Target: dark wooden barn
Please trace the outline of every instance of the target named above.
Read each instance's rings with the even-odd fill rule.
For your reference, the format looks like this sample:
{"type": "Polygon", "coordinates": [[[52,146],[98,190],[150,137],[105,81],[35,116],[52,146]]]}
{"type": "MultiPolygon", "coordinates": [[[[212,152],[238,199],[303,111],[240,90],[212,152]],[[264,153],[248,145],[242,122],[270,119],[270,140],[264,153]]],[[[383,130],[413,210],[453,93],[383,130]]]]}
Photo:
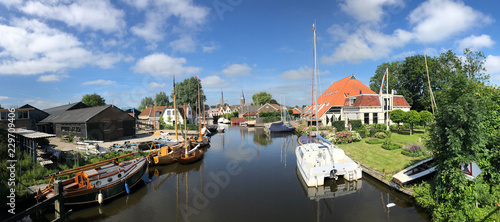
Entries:
{"type": "Polygon", "coordinates": [[[52,125],[54,132],[57,136],[70,135],[81,137],[92,140],[102,140],[104,141],[116,139],[123,137],[135,135],[135,119],[124,111],[112,105],[106,105],[104,106],[92,107],[73,109],[67,110],[63,112],[59,112],[55,115],[52,115],[41,121],[43,123],[48,123],[52,125]]]}

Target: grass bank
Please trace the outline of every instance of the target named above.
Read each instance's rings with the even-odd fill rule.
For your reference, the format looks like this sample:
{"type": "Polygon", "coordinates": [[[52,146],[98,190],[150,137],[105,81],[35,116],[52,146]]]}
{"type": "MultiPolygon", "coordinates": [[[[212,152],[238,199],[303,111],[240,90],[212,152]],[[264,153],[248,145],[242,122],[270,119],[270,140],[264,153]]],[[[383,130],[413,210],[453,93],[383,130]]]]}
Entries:
{"type": "MultiPolygon", "coordinates": [[[[366,138],[361,141],[347,144],[341,144],[337,145],[345,151],[345,153],[353,159],[368,166],[377,171],[385,174],[384,179],[388,181],[392,178],[392,175],[405,168],[419,161],[429,157],[430,155],[415,157],[411,157],[401,154],[402,149],[390,150],[383,149],[380,144],[369,144],[364,141],[370,138],[366,138]]],[[[416,131],[410,137],[409,132],[404,131],[399,133],[394,131],[392,134],[392,142],[404,145],[418,144],[424,146],[423,142],[426,136],[423,131],[416,131]]]]}

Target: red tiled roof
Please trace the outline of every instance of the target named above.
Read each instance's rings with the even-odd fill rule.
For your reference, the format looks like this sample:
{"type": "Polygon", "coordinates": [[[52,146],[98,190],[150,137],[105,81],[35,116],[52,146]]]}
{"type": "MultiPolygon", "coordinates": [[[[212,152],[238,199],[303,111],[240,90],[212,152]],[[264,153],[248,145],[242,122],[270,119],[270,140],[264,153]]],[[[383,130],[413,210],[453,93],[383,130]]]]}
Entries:
{"type": "Polygon", "coordinates": [[[410,107],[410,106],[404,97],[400,95],[395,95],[393,98],[393,106],[400,107],[410,107]]]}
{"type": "MultiPolygon", "coordinates": [[[[142,119],[152,117],[154,117],[155,113],[158,111],[162,112],[159,114],[161,115],[165,109],[166,108],[170,107],[168,106],[155,106],[153,110],[151,109],[154,107],[148,107],[144,109],[138,117],[142,119]]],[[[159,117],[158,115],[157,117],[159,117]]]]}
{"type": "MultiPolygon", "coordinates": [[[[352,75],[333,83],[328,89],[324,91],[322,95],[318,97],[317,102],[319,105],[318,116],[322,116],[330,107],[335,106],[344,106],[345,101],[345,97],[348,97],[361,94],[377,94],[368,87],[355,78],[354,75],[352,75]]],[[[310,112],[312,106],[310,106],[306,109],[310,112]]]]}
{"type": "Polygon", "coordinates": [[[381,106],[379,96],[375,94],[376,95],[366,95],[354,96],[355,100],[354,104],[350,104],[350,99],[354,97],[346,98],[345,101],[345,105],[343,106],[349,107],[347,106],[360,107],[375,107],[373,106],[379,107],[381,106]]]}
{"type": "Polygon", "coordinates": [[[245,116],[257,116],[258,111],[249,111],[247,112],[246,112],[242,115],[245,116]]]}
{"type": "Polygon", "coordinates": [[[243,118],[239,119],[231,119],[232,124],[233,123],[237,123],[246,122],[249,120],[245,119],[241,119],[243,118]]]}

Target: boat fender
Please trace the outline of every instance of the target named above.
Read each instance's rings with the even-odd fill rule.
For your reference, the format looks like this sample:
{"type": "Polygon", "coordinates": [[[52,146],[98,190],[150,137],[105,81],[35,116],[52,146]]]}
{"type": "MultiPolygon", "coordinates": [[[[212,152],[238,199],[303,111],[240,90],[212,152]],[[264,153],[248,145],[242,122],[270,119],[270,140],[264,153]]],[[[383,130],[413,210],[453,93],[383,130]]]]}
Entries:
{"type": "Polygon", "coordinates": [[[102,191],[99,191],[98,198],[98,203],[101,205],[103,201],[103,196],[101,192],[102,191]]]}
{"type": "Polygon", "coordinates": [[[130,195],[130,192],[128,184],[125,182],[125,189],[128,195],[129,193],[130,195]]]}

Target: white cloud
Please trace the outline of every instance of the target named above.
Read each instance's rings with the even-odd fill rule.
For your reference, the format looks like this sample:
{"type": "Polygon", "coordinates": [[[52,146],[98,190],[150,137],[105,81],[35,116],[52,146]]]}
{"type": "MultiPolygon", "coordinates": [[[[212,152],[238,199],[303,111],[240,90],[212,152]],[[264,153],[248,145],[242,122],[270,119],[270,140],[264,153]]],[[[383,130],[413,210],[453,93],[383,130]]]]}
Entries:
{"type": "Polygon", "coordinates": [[[202,68],[189,66],[184,66],[188,61],[184,58],[180,57],[180,58],[173,57],[160,53],[155,53],[140,59],[132,68],[133,71],[137,73],[148,74],[154,76],[166,76],[181,75],[196,74],[200,72],[202,68]]]}
{"type": "MultiPolygon", "coordinates": [[[[305,79],[311,78],[313,69],[307,66],[303,66],[298,69],[292,70],[288,70],[282,73],[279,77],[280,78],[285,79],[288,81],[304,80],[305,79]]],[[[321,72],[321,75],[326,75],[331,73],[327,70],[321,72]]]]}
{"type": "Polygon", "coordinates": [[[353,63],[357,63],[363,60],[368,59],[376,60],[382,58],[388,57],[393,50],[393,49],[402,47],[412,39],[412,34],[404,30],[398,29],[391,35],[387,35],[367,27],[363,27],[355,32],[345,37],[344,42],[340,43],[339,45],[330,56],[324,56],[321,58],[321,62],[331,64],[341,61],[347,61],[353,63]]]}
{"type": "Polygon", "coordinates": [[[5,100],[10,98],[7,96],[0,96],[0,100],[5,100]]]}
{"type": "Polygon", "coordinates": [[[83,48],[83,44],[74,36],[56,29],[48,27],[47,25],[36,20],[20,19],[12,19],[11,25],[5,25],[0,23],[0,48],[4,49],[0,53],[1,60],[0,63],[0,74],[14,74],[27,75],[40,74],[48,72],[59,72],[69,68],[77,68],[88,64],[92,65],[96,64],[102,68],[108,68],[118,61],[119,56],[95,53],[83,48]],[[114,59],[107,59],[110,55],[114,59]]]}
{"type": "Polygon", "coordinates": [[[180,18],[181,22],[186,25],[192,27],[205,23],[209,12],[209,9],[205,7],[194,5],[193,0],[153,0],[154,3],[159,10],[165,14],[169,16],[175,16],[180,18]]]}
{"type": "Polygon", "coordinates": [[[249,76],[251,75],[251,71],[253,69],[250,67],[245,63],[241,64],[233,64],[222,70],[221,72],[225,75],[229,77],[249,76]]]}
{"type": "MultiPolygon", "coordinates": [[[[401,48],[410,43],[414,42],[426,44],[440,42],[462,33],[474,27],[491,23],[492,19],[475,10],[461,2],[457,2],[450,0],[428,0],[421,4],[410,13],[408,17],[410,28],[409,30],[397,29],[391,34],[386,34],[381,31],[381,27],[374,25],[370,21],[379,21],[383,16],[383,5],[397,6],[403,4],[398,1],[382,0],[367,1],[353,0],[341,4],[342,9],[356,18],[356,19],[362,23],[348,26],[333,25],[328,29],[328,33],[332,35],[333,41],[342,41],[330,56],[324,56],[320,59],[323,63],[332,64],[341,61],[346,61],[352,63],[357,63],[367,59],[375,60],[389,57],[394,49],[401,48]],[[374,12],[369,12],[371,7],[374,7],[374,12]]],[[[484,36],[479,39],[475,39],[475,46],[485,46],[493,44],[484,36]]]]}
{"type": "Polygon", "coordinates": [[[158,89],[165,88],[166,84],[164,83],[150,82],[152,83],[148,84],[148,88],[158,89]]]}
{"type": "Polygon", "coordinates": [[[171,17],[178,19],[183,31],[179,27],[171,29],[178,33],[182,32],[185,34],[188,29],[191,34],[196,31],[200,25],[204,24],[207,20],[209,9],[205,7],[194,4],[192,0],[153,0],[149,2],[146,1],[134,2],[127,0],[126,2],[140,10],[144,10],[146,15],[145,22],[141,24],[132,27],[131,32],[147,41],[154,42],[161,40],[164,36],[164,32],[169,26],[169,22],[171,17]]]}
{"type": "Polygon", "coordinates": [[[218,76],[207,76],[209,77],[202,78],[201,81],[203,87],[206,88],[221,88],[229,86],[229,84],[223,79],[218,76]]]}
{"type": "Polygon", "coordinates": [[[169,45],[171,46],[174,52],[176,51],[185,52],[183,53],[194,52],[196,49],[196,44],[192,37],[188,36],[184,36],[180,38],[171,42],[170,43],[169,45]]]}
{"type": "Polygon", "coordinates": [[[211,42],[207,44],[202,46],[203,52],[211,53],[216,50],[220,48],[220,46],[214,42],[211,42]]]}
{"type": "Polygon", "coordinates": [[[370,1],[364,0],[341,0],[340,6],[342,10],[353,17],[357,20],[361,22],[376,22],[376,23],[380,22],[384,15],[383,6],[392,6],[403,7],[405,3],[401,0],[368,0],[370,1]]]}
{"type": "Polygon", "coordinates": [[[140,37],[141,37],[147,41],[158,41],[162,39],[164,35],[163,31],[167,26],[163,18],[160,13],[152,12],[150,12],[146,14],[146,22],[141,24],[136,25],[132,27],[131,28],[131,32],[140,37]]]}
{"type": "Polygon", "coordinates": [[[65,78],[67,78],[70,76],[66,75],[62,75],[50,74],[48,75],[44,75],[40,76],[37,80],[39,82],[58,82],[65,78]]]}
{"type": "MultiPolygon", "coordinates": [[[[500,56],[487,55],[486,61],[484,65],[488,73],[493,74],[500,74],[500,56]]],[[[499,80],[498,78],[497,80],[499,80]]]]}
{"type": "Polygon", "coordinates": [[[40,17],[41,18],[61,21],[70,26],[82,29],[89,28],[93,30],[100,30],[107,32],[119,31],[126,26],[124,18],[125,14],[122,10],[117,9],[107,0],[78,0],[69,4],[62,3],[59,1],[45,1],[41,2],[29,1],[19,9],[24,12],[24,13],[40,17]]]}
{"type": "Polygon", "coordinates": [[[459,46],[460,49],[469,48],[473,49],[474,50],[478,50],[485,47],[488,48],[494,45],[495,43],[491,38],[489,35],[484,35],[478,36],[472,35],[463,39],[458,42],[459,46]]]}
{"type": "Polygon", "coordinates": [[[429,43],[442,41],[447,39],[452,36],[465,31],[473,27],[483,24],[487,24],[493,22],[490,17],[486,16],[461,2],[462,1],[457,2],[449,0],[430,0],[423,3],[410,13],[408,17],[409,22],[413,26],[412,31],[417,41],[424,43],[429,43]]]}
{"type": "Polygon", "coordinates": [[[115,82],[117,81],[108,80],[98,79],[100,80],[88,81],[81,84],[84,85],[109,85],[117,83],[115,82]]]}

